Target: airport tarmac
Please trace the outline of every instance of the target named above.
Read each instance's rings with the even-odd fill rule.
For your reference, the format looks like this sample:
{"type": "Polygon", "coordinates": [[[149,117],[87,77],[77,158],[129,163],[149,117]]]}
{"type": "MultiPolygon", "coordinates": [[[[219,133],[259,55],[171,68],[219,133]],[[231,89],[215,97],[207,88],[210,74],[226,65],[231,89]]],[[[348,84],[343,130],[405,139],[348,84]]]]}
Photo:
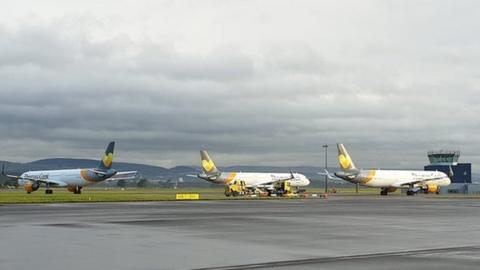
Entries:
{"type": "Polygon", "coordinates": [[[327,199],[248,201],[195,201],[183,202],[60,204],[34,205],[0,205],[0,270],[45,269],[207,269],[392,269],[477,269],[480,262],[480,199],[443,199],[422,197],[338,196],[327,199]]]}

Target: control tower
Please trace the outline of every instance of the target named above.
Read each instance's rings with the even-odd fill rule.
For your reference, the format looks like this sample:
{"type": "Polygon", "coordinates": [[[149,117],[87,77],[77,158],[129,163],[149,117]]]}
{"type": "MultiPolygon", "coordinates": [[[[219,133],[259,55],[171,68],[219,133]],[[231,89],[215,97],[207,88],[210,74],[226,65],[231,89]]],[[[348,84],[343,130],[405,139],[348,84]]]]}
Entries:
{"type": "Polygon", "coordinates": [[[424,167],[424,170],[429,171],[440,171],[444,172],[448,175],[451,167],[453,172],[452,183],[472,183],[471,176],[471,163],[458,163],[460,156],[460,151],[452,150],[437,150],[428,152],[428,157],[430,164],[424,167]]]}
{"type": "Polygon", "coordinates": [[[436,151],[429,151],[428,154],[428,158],[430,162],[431,165],[454,165],[454,166],[458,164],[458,160],[460,156],[460,151],[450,150],[438,150],[436,151]]]}

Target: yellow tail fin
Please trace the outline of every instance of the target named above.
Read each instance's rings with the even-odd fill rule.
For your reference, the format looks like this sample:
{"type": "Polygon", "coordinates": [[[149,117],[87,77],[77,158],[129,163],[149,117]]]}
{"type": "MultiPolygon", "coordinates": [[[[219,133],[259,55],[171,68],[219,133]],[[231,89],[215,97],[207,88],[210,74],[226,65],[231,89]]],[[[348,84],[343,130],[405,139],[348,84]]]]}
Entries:
{"type": "Polygon", "coordinates": [[[215,165],[215,164],[208,154],[207,151],[202,150],[201,152],[200,150],[201,158],[201,163],[204,173],[209,174],[217,173],[218,171],[218,170],[215,165]]]}
{"type": "Polygon", "coordinates": [[[338,154],[338,158],[339,164],[342,170],[346,171],[355,170],[356,168],[351,158],[348,153],[343,144],[337,144],[338,154]]]}
{"type": "Polygon", "coordinates": [[[111,168],[113,160],[113,157],[115,142],[111,141],[113,142],[110,142],[106,149],[98,168],[102,170],[107,170],[111,168]]]}

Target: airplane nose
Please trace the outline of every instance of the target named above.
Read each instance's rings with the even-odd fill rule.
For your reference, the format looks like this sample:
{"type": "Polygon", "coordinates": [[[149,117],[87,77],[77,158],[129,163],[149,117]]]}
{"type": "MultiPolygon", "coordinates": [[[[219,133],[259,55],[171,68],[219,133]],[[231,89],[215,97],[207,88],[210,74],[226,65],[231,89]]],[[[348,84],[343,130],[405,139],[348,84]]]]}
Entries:
{"type": "Polygon", "coordinates": [[[307,178],[304,179],[305,185],[306,186],[310,184],[310,180],[307,178]]]}

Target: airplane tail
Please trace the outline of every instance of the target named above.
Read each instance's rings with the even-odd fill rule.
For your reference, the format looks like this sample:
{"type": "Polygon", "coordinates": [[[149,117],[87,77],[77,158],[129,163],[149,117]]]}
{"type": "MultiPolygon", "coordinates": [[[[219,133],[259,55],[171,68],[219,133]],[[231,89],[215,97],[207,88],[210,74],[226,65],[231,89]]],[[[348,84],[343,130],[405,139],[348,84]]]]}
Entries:
{"type": "Polygon", "coordinates": [[[356,170],[356,168],[352,160],[343,144],[337,144],[338,154],[338,158],[339,164],[342,170],[345,171],[349,171],[356,170]]]}
{"type": "Polygon", "coordinates": [[[209,156],[207,151],[203,150],[201,152],[200,150],[201,158],[201,163],[203,172],[208,175],[211,174],[215,174],[219,172],[215,165],[213,161],[209,156]]]}
{"type": "Polygon", "coordinates": [[[107,170],[111,168],[113,160],[113,157],[115,142],[111,141],[108,145],[98,167],[99,170],[107,170]]]}

